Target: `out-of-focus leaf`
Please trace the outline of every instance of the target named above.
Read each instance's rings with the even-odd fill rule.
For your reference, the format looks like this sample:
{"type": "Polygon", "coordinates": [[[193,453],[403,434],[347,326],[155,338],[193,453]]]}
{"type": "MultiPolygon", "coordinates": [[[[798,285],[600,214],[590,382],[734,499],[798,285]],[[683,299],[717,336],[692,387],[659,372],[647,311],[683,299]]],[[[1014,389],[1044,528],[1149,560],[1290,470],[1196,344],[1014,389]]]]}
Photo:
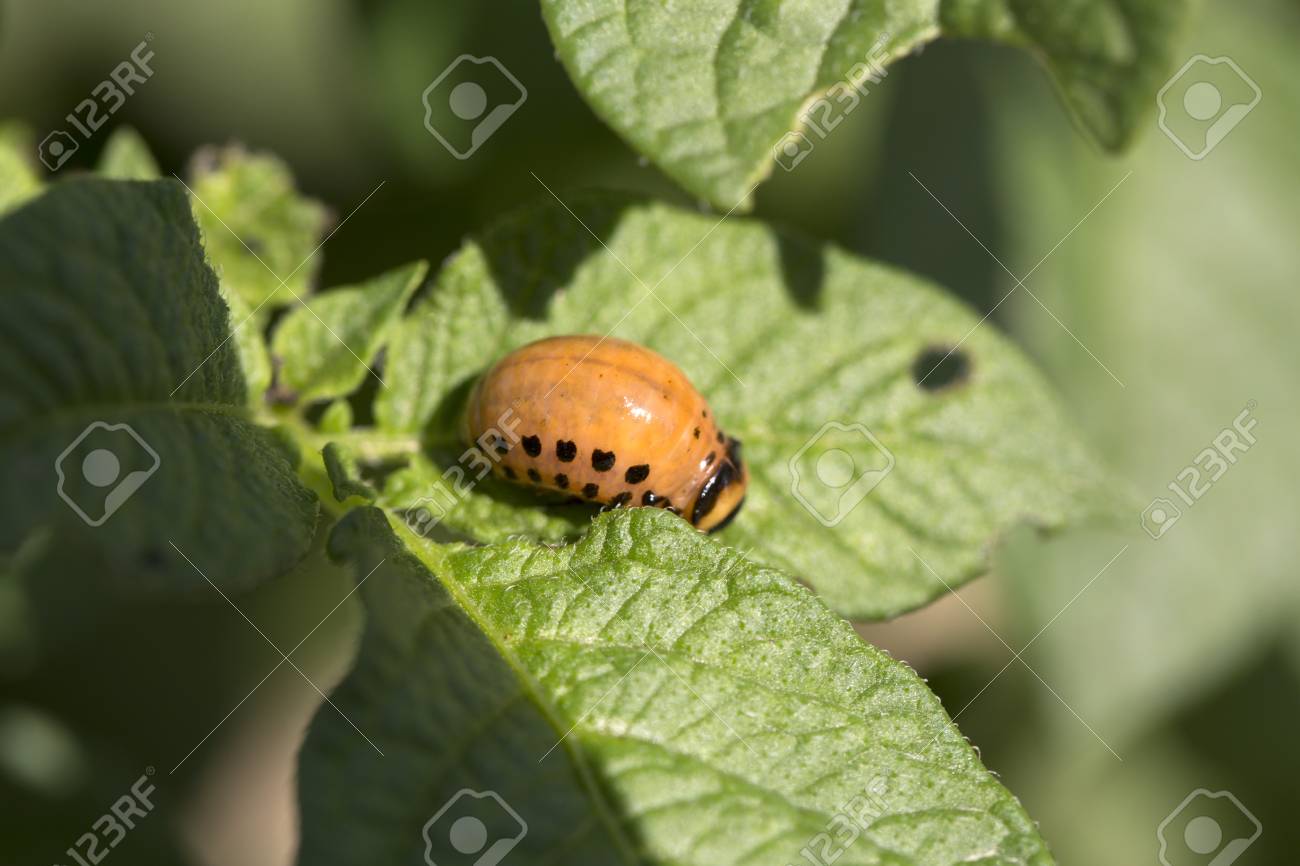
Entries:
{"type": "Polygon", "coordinates": [[[423,281],[427,270],[426,262],[418,262],[388,272],[356,286],[334,289],[293,308],[278,326],[272,340],[272,351],[281,363],[279,383],[303,402],[347,395],[372,373],[371,366],[379,349],[385,344],[410,298],[423,281]]]}
{"type": "Polygon", "coordinates": [[[43,186],[34,163],[36,148],[34,140],[27,127],[14,123],[2,123],[0,127],[0,214],[16,207],[39,194],[43,186]]]}
{"type": "Polygon", "coordinates": [[[1086,128],[1109,148],[1121,147],[1151,110],[1151,97],[1171,70],[1172,42],[1184,17],[1187,0],[1078,0],[1066,3],[1043,0],[907,0],[881,5],[848,0],[826,3],[740,3],[724,0],[669,5],[610,0],[543,0],[542,8],[560,57],[581,93],[605,121],[686,188],[722,209],[746,205],[753,188],[771,171],[777,148],[787,134],[799,129],[796,148],[783,157],[788,163],[839,124],[860,98],[848,84],[863,85],[882,74],[884,65],[942,35],[990,38],[1029,49],[1046,61],[1066,100],[1086,128]]]}
{"type": "Polygon", "coordinates": [[[13,551],[36,528],[53,527],[58,547],[87,544],[98,554],[86,560],[134,591],[177,591],[206,584],[198,569],[219,585],[240,590],[286,570],[304,554],[314,530],[316,499],[295,480],[293,456],[280,441],[252,423],[245,410],[245,385],[228,332],[228,312],[204,256],[182,187],[174,182],[127,182],[77,178],[62,181],[38,199],[0,220],[0,374],[0,473],[7,479],[0,497],[0,550],[13,551]]]}
{"type": "Polygon", "coordinates": [[[271,155],[251,153],[236,147],[201,152],[195,159],[190,186],[195,196],[194,213],[202,232],[205,249],[223,284],[238,292],[249,307],[263,317],[277,306],[289,304],[310,294],[319,261],[313,254],[321,239],[328,217],[323,205],[298,193],[288,166],[271,155]]]}
{"type": "Polygon", "coordinates": [[[337,529],[330,550],[351,559],[365,583],[369,623],[355,670],[312,725],[300,773],[304,833],[300,863],[325,864],[369,860],[412,864],[451,857],[457,819],[469,815],[487,822],[493,839],[521,835],[514,856],[522,862],[785,865],[828,843],[844,864],[1052,863],[1048,850],[1018,802],[988,772],[914,672],[859,640],[851,628],[795,582],[713,543],[665,511],[641,509],[603,515],[578,545],[553,548],[523,542],[477,549],[433,544],[403,531],[400,540],[378,509],[354,511],[337,529]],[[505,801],[514,814],[480,794],[486,790],[505,801]]]}
{"type": "Polygon", "coordinates": [[[368,483],[362,479],[355,455],[347,446],[336,442],[331,442],[326,445],[322,452],[322,457],[335,499],[341,503],[352,497],[358,497],[369,502],[374,501],[378,495],[377,491],[368,483]]]}
{"type": "MultiPolygon", "coordinates": [[[[1259,655],[1260,645],[1296,628],[1300,589],[1291,565],[1300,453],[1289,445],[1300,433],[1300,410],[1293,394],[1300,357],[1292,332],[1300,314],[1294,274],[1300,272],[1300,221],[1290,193],[1300,175],[1300,151],[1276,145],[1292,133],[1286,119],[1300,111],[1300,71],[1289,34],[1269,27],[1270,16],[1250,20],[1224,12],[1206,20],[1199,39],[1250,46],[1263,57],[1288,57],[1288,65],[1242,63],[1269,100],[1244,117],[1201,162],[1189,159],[1157,129],[1126,166],[1116,166],[1072,142],[1065,128],[1050,136],[1025,138],[1022,126],[1041,109],[1048,95],[1022,85],[1019,97],[999,106],[995,153],[1017,152],[1005,175],[1006,212],[1018,213],[1012,258],[1035,262],[1132,169],[1131,174],[1025,284],[1127,387],[1121,388],[1031,297],[1018,298],[1015,323],[1065,388],[1070,404],[1107,408],[1080,415],[1088,432],[1142,495],[1123,533],[1089,534],[1022,561],[1013,572],[1031,607],[1025,626],[1031,634],[1056,614],[1122,544],[1130,550],[1042,636],[1036,647],[1046,677],[1124,755],[1124,740],[1135,737],[1259,655]],[[1213,482],[1204,468],[1183,472],[1196,462],[1213,467],[1203,453],[1246,410],[1255,421],[1256,443],[1213,482]],[[1142,527],[1142,509],[1149,504],[1178,517],[1155,540],[1142,527]],[[1189,507],[1168,485],[1205,492],[1189,507]]],[[[1062,713],[1059,728],[1076,733],[1077,721],[1062,713]]],[[[1146,526],[1160,533],[1151,511],[1146,526]]],[[[1114,760],[1102,749],[1096,760],[1114,760]]],[[[1206,75],[1204,64],[1188,73],[1206,75]]]]}
{"type": "Polygon", "coordinates": [[[132,128],[123,126],[115,129],[109,137],[96,168],[97,173],[106,177],[125,180],[148,180],[157,179],[160,175],[159,167],[143,137],[132,128]]]}

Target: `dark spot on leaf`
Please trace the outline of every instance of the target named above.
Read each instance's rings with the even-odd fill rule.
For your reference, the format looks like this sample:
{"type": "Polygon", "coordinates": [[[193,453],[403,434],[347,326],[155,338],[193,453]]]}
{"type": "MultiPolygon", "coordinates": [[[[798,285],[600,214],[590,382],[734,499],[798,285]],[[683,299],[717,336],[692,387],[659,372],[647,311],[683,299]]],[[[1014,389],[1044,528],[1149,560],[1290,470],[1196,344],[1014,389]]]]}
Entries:
{"type": "Polygon", "coordinates": [[[963,384],[969,379],[971,364],[969,356],[959,348],[950,348],[942,346],[932,346],[922,351],[914,363],[912,369],[913,378],[917,385],[924,390],[933,392],[963,384]]]}
{"type": "Polygon", "coordinates": [[[650,466],[647,464],[640,464],[628,468],[625,474],[625,479],[628,484],[638,484],[646,480],[650,472],[650,466]]]}

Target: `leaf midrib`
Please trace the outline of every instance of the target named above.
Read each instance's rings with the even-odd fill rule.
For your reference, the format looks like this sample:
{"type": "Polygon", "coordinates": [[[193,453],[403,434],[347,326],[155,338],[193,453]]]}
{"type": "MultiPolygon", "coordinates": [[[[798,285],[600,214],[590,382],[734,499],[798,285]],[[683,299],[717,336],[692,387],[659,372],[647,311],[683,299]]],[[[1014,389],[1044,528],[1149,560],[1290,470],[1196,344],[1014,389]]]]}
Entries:
{"type": "Polygon", "coordinates": [[[246,406],[230,403],[148,401],[138,402],[77,404],[34,415],[19,423],[0,430],[0,441],[9,442],[31,433],[41,426],[65,420],[81,421],[87,413],[110,418],[128,413],[137,414],[174,412],[178,413],[191,412],[200,414],[230,417],[253,423],[253,414],[246,406]]]}
{"type": "MultiPolygon", "coordinates": [[[[514,673],[527,693],[556,732],[564,731],[558,709],[547,697],[540,684],[523,665],[501,636],[492,628],[480,609],[465,593],[459,581],[454,578],[452,569],[444,567],[438,570],[430,569],[432,578],[439,581],[514,673]]],[[[618,842],[624,861],[635,866],[645,862],[637,854],[637,849],[619,821],[615,817],[616,813],[597,783],[592,770],[583,756],[566,742],[569,736],[565,733],[558,744],[568,753],[579,780],[613,838],[618,842]]],[[[447,566],[450,555],[435,544],[419,544],[412,547],[438,559],[442,566],[447,566]]],[[[404,525],[396,528],[400,538],[409,534],[404,525]]],[[[392,524],[387,511],[383,511],[385,520],[392,524]]]]}

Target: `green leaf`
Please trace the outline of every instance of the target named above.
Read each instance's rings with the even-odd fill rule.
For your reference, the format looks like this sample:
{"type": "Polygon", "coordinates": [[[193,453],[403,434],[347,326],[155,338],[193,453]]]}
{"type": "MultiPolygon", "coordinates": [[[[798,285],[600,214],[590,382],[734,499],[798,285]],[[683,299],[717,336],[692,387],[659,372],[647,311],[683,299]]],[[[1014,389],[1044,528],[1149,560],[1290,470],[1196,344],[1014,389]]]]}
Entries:
{"type": "Polygon", "coordinates": [[[725,431],[742,439],[752,478],[746,505],[722,539],[809,582],[841,613],[855,617],[887,617],[923,604],[984,570],[990,541],[1022,519],[1050,528],[1114,507],[1105,474],[1073,435],[1070,423],[1026,358],[969,310],[918,278],[788,236],[756,222],[718,220],[658,204],[589,197],[568,204],[609,246],[608,252],[568,211],[549,205],[525,213],[468,245],[447,264],[430,294],[420,300],[393,339],[376,412],[383,432],[422,432],[426,452],[391,480],[381,505],[410,508],[422,496],[455,503],[440,520],[448,528],[488,542],[521,532],[556,540],[580,532],[591,509],[548,506],[527,491],[488,478],[463,497],[442,495],[455,481],[438,478],[462,451],[458,420],[472,379],[506,351],[543,336],[567,333],[611,334],[649,346],[677,363],[710,402],[725,431]],[[869,495],[841,499],[838,489],[817,482],[818,458],[835,447],[854,457],[855,478],[888,462],[864,431],[894,456],[894,467],[869,495]],[[917,377],[957,345],[969,376],[937,390],[917,386],[917,377]]]}
{"type": "Polygon", "coordinates": [[[210,594],[200,569],[216,584],[239,590],[286,570],[306,551],[314,530],[316,501],[294,476],[295,455],[288,454],[282,441],[251,423],[245,408],[245,389],[215,277],[206,265],[184,191],[177,182],[126,182],[79,178],[62,181],[34,202],[0,220],[0,303],[6,311],[0,326],[0,470],[6,481],[0,499],[0,551],[13,551],[35,528],[52,526],[59,547],[85,543],[97,554],[83,560],[132,591],[198,588],[210,594]]]}
{"type": "Polygon", "coordinates": [[[114,130],[107,141],[96,168],[97,173],[105,177],[127,180],[156,180],[160,175],[159,167],[142,136],[132,128],[123,126],[114,130]]]}
{"type": "Polygon", "coordinates": [[[368,502],[373,502],[378,496],[377,491],[367,482],[363,480],[356,456],[348,446],[335,442],[329,442],[322,451],[322,457],[335,499],[341,504],[351,497],[357,497],[368,502]]]}
{"type": "MultiPolygon", "coordinates": [[[[1005,572],[1027,615],[1026,639],[1058,613],[1103,564],[1127,543],[1129,550],[1034,644],[1035,666],[1124,758],[1163,734],[1168,721],[1204,701],[1221,702],[1226,683],[1262,661],[1281,636],[1300,633],[1300,585],[1279,550],[1294,543],[1295,478],[1300,476],[1300,451],[1288,445],[1300,434],[1295,389],[1300,350],[1293,334],[1300,307],[1294,274],[1300,271],[1300,216],[1290,194],[1300,176],[1300,150],[1281,146],[1300,107],[1300,57],[1285,26],[1295,7],[1274,2],[1243,18],[1228,7],[1207,5],[1194,33],[1195,44],[1251,45],[1256,61],[1244,67],[1273,107],[1250,112],[1202,161],[1188,160],[1166,135],[1153,134],[1123,167],[1071,141],[1063,131],[1026,140],[1020,134],[1047,97],[1030,82],[989,116],[990,152],[1002,158],[1002,211],[1023,215],[1004,239],[1011,261],[1038,258],[1132,171],[1087,221],[1026,283],[1127,386],[1122,389],[1031,299],[1024,296],[1012,322],[1075,404],[1105,408],[1081,416],[1089,435],[1143,495],[1115,532],[1089,532],[1023,558],[1005,572]],[[1244,410],[1258,442],[1220,474],[1205,452],[1244,410]],[[1145,532],[1141,513],[1160,496],[1181,513],[1157,541],[1145,532]],[[1190,507],[1169,485],[1198,496],[1190,507]],[[1260,363],[1224,363],[1223,358],[1250,356],[1260,363]],[[1143,291],[1126,291],[1137,278],[1143,291]]],[[[1114,762],[1067,711],[1051,716],[1055,733],[1077,737],[1096,766],[1114,762]]],[[[1081,852],[1079,862],[1105,862],[1095,849],[1081,852]]]]}
{"type": "Polygon", "coordinates": [[[1187,0],[1072,0],[910,0],[882,5],[842,0],[830,3],[739,3],[734,0],[711,0],[683,5],[635,4],[622,0],[542,0],[543,12],[561,59],[580,92],[607,123],[688,190],[720,208],[747,207],[752,189],[773,170],[774,149],[791,130],[806,129],[806,141],[814,142],[833,128],[870,90],[885,65],[941,35],[986,37],[1026,47],[1044,59],[1081,122],[1108,147],[1121,147],[1151,110],[1152,96],[1171,69],[1172,40],[1184,16],[1187,0]],[[843,85],[858,83],[857,94],[843,85]]]}
{"type": "MultiPolygon", "coordinates": [[[[803,846],[819,851],[819,833],[836,833],[844,864],[1052,863],[1045,845],[1019,803],[989,774],[923,683],[909,668],[864,643],[817,599],[789,579],[722,548],[664,511],[641,509],[603,515],[580,544],[558,548],[521,543],[479,548],[436,545],[405,532],[399,542],[380,511],[366,509],[349,514],[331,539],[331,551],[350,557],[362,577],[369,620],[356,668],[312,725],[302,758],[303,863],[421,863],[425,824],[461,789],[496,792],[528,826],[514,857],[523,863],[774,864],[800,863],[803,846]],[[865,830],[852,829],[843,813],[864,816],[865,830]]],[[[448,845],[448,826],[465,808],[427,830],[434,862],[448,845]]],[[[493,803],[490,814],[510,826],[493,803]]]]}
{"type": "Polygon", "coordinates": [[[322,413],[318,423],[319,430],[324,434],[339,434],[348,432],[353,425],[353,413],[350,405],[346,399],[339,398],[331,402],[322,413]]]}
{"type": "Polygon", "coordinates": [[[14,123],[0,124],[0,214],[18,206],[38,195],[43,187],[34,162],[36,146],[29,130],[24,126],[14,123]]]}
{"type": "Polygon", "coordinates": [[[219,291],[229,310],[228,325],[246,386],[247,402],[252,409],[263,404],[265,393],[272,383],[273,367],[269,351],[262,331],[264,318],[253,310],[238,292],[234,291],[228,283],[220,282],[219,291]]]}
{"type": "Polygon", "coordinates": [[[276,330],[272,340],[272,353],[281,360],[280,383],[303,402],[346,395],[358,386],[373,370],[369,365],[388,338],[410,298],[423,281],[428,269],[426,262],[418,262],[388,272],[354,287],[333,289],[296,307],[287,314],[276,330]]]}
{"type": "Polygon", "coordinates": [[[315,256],[328,217],[322,205],[297,193],[290,170],[277,158],[232,147],[198,154],[190,186],[195,196],[194,213],[203,234],[205,248],[223,283],[230,285],[259,316],[310,294],[319,261],[315,256]]]}

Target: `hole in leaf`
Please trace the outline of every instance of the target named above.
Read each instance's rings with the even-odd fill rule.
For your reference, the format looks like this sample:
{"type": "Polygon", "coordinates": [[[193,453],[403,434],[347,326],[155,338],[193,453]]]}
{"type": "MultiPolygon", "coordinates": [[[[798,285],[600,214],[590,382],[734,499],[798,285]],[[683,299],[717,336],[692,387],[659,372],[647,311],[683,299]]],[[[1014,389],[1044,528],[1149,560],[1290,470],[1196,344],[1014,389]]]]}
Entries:
{"type": "Polygon", "coordinates": [[[913,379],[922,390],[933,392],[960,385],[969,379],[971,364],[969,356],[962,349],[943,346],[932,346],[922,351],[912,366],[913,379]]]}

